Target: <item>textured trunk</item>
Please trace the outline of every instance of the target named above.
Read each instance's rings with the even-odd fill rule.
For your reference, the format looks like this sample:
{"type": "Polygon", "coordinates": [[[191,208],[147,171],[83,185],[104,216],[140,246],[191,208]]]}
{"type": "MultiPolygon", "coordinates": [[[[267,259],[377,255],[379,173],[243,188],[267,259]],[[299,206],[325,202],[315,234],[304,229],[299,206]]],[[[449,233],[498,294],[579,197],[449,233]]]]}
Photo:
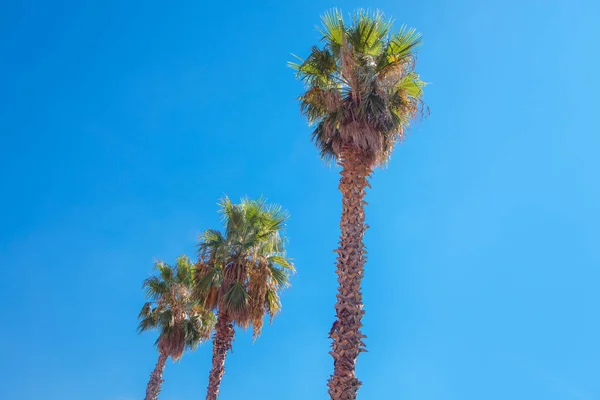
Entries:
{"type": "Polygon", "coordinates": [[[163,382],[162,378],[165,366],[168,356],[161,352],[159,356],[158,361],[155,368],[150,377],[146,392],[145,400],[157,400],[163,382]]]}
{"type": "Polygon", "coordinates": [[[218,319],[215,328],[215,333],[213,337],[213,350],[212,367],[209,378],[209,382],[206,400],[216,400],[218,397],[221,381],[225,371],[225,361],[227,353],[232,347],[232,344],[234,336],[234,329],[233,324],[227,314],[219,312],[218,319]]]}
{"type": "Polygon", "coordinates": [[[333,342],[331,354],[334,360],[334,372],[328,381],[329,393],[332,400],[355,400],[361,383],[355,376],[356,359],[361,352],[366,351],[362,339],[366,337],[361,333],[363,310],[361,283],[364,273],[364,266],[366,259],[363,238],[366,229],[364,212],[366,187],[370,187],[368,181],[371,171],[367,156],[363,152],[353,149],[347,149],[342,152],[341,163],[342,168],[339,189],[342,194],[342,214],[340,226],[341,230],[336,267],[336,273],[338,277],[338,288],[337,301],[335,307],[337,318],[333,325],[329,335],[333,342]]]}

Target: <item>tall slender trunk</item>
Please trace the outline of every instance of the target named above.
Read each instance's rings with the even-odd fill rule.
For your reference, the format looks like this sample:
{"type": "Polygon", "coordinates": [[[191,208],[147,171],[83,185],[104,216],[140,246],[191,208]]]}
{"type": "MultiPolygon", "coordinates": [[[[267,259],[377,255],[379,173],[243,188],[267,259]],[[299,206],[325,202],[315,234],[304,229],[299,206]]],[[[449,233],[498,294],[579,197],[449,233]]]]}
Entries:
{"type": "Polygon", "coordinates": [[[165,366],[168,357],[164,352],[160,352],[159,358],[154,370],[151,374],[149,382],[147,386],[145,400],[157,400],[163,382],[162,378],[165,366]]]}
{"type": "Polygon", "coordinates": [[[366,337],[361,333],[363,310],[361,283],[364,273],[364,266],[366,259],[363,237],[367,227],[365,223],[364,207],[366,203],[364,198],[371,170],[368,158],[362,151],[355,149],[345,149],[342,154],[340,163],[342,167],[339,189],[342,194],[342,215],[340,225],[341,230],[336,267],[336,273],[338,277],[338,288],[337,301],[335,307],[337,318],[333,325],[329,335],[333,342],[331,354],[334,360],[334,372],[328,381],[329,395],[332,400],[355,400],[361,383],[356,377],[355,372],[356,361],[360,353],[366,350],[362,339],[366,337]]]}
{"type": "Polygon", "coordinates": [[[209,382],[206,400],[216,400],[218,397],[221,381],[225,371],[225,361],[227,353],[231,349],[235,331],[231,320],[227,314],[223,312],[219,312],[215,329],[215,333],[213,337],[213,349],[212,368],[209,377],[209,382]]]}

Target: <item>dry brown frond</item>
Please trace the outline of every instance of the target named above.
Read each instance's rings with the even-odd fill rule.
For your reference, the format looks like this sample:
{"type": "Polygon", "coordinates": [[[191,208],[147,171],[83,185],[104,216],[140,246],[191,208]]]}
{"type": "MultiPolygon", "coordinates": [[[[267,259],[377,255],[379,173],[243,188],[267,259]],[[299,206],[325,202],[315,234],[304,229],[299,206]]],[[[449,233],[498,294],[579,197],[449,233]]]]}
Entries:
{"type": "Polygon", "coordinates": [[[322,96],[324,101],[325,107],[328,112],[333,112],[337,110],[341,106],[342,102],[341,96],[339,90],[335,89],[330,89],[322,92],[322,96]]]}
{"type": "Polygon", "coordinates": [[[266,263],[261,260],[255,267],[250,269],[249,276],[249,282],[248,287],[250,298],[250,303],[249,312],[253,329],[253,335],[254,341],[260,334],[262,329],[265,312],[265,307],[264,307],[269,275],[266,263]]]}
{"type": "Polygon", "coordinates": [[[185,346],[185,336],[180,324],[176,324],[169,332],[168,334],[163,335],[160,337],[158,346],[161,353],[163,353],[171,357],[175,361],[180,360],[183,354],[185,346]]]}
{"type": "Polygon", "coordinates": [[[368,156],[374,163],[376,155],[381,153],[383,148],[382,137],[373,127],[359,119],[354,119],[346,122],[339,130],[342,141],[339,150],[340,154],[345,146],[350,146],[367,151],[368,156]]]}

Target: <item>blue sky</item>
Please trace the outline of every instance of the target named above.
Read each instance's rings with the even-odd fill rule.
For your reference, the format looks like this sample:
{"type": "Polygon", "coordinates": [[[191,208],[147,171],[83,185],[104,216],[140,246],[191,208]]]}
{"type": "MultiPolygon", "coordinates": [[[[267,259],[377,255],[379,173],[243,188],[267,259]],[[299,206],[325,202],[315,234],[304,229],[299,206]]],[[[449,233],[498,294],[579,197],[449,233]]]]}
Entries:
{"type": "MultiPolygon", "coordinates": [[[[326,381],[332,369],[327,334],[333,321],[336,283],[333,266],[340,210],[337,168],[324,168],[309,140],[309,131],[294,100],[302,89],[286,66],[292,52],[304,56],[319,37],[313,28],[322,12],[335,5],[347,12],[359,7],[378,8],[425,33],[418,69],[430,84],[425,94],[432,116],[415,126],[387,169],[376,171],[367,200],[369,260],[364,281],[365,327],[369,352],[359,358],[360,399],[476,400],[487,399],[591,400],[600,398],[600,290],[599,138],[597,121],[599,6],[591,1],[476,0],[403,2],[249,2],[67,1],[7,1],[0,12],[0,235],[2,327],[0,334],[0,399],[132,400],[141,398],[156,358],[153,334],[136,336],[136,317],[143,300],[140,284],[151,271],[153,261],[193,253],[198,233],[218,224],[216,201],[221,196],[265,196],[291,210],[289,251],[299,270],[283,299],[283,312],[253,345],[250,332],[238,334],[228,361],[220,399],[326,399],[326,381]]],[[[167,367],[162,400],[204,398],[210,362],[210,343],[167,367]]]]}

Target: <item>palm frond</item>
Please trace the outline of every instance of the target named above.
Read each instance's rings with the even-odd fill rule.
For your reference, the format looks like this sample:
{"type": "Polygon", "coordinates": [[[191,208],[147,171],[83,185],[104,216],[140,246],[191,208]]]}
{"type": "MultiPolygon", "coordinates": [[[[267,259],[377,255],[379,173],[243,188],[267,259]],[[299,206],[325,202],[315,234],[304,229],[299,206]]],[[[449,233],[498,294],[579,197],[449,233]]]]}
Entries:
{"type": "Polygon", "coordinates": [[[223,236],[220,231],[211,229],[207,229],[200,237],[200,240],[209,244],[209,245],[213,244],[219,244],[225,241],[224,237],[223,236]]]}
{"type": "Polygon", "coordinates": [[[344,21],[340,11],[334,8],[326,12],[321,16],[322,27],[317,27],[317,29],[323,36],[323,40],[333,49],[339,49],[343,42],[345,31],[344,21]]]}
{"type": "Polygon", "coordinates": [[[423,89],[426,85],[426,82],[422,81],[417,73],[411,72],[401,78],[398,82],[394,87],[395,90],[400,91],[404,93],[410,97],[417,99],[421,98],[423,94],[423,89]]]}
{"type": "Polygon", "coordinates": [[[223,276],[222,269],[218,267],[213,267],[204,274],[200,276],[196,283],[197,289],[202,293],[206,293],[210,288],[215,287],[220,287],[223,281],[223,276]]]}
{"type": "Polygon", "coordinates": [[[138,316],[139,319],[142,319],[151,316],[153,311],[152,303],[148,302],[144,304],[138,316]]]}
{"type": "Polygon", "coordinates": [[[392,21],[385,18],[385,15],[380,11],[373,12],[362,10],[355,12],[352,19],[353,23],[348,29],[348,41],[353,51],[357,53],[371,56],[375,56],[382,52],[383,45],[383,39],[387,36],[392,25],[392,21]]]}
{"type": "Polygon", "coordinates": [[[157,312],[156,320],[157,318],[157,323],[162,329],[167,331],[171,329],[175,326],[175,322],[173,313],[171,309],[165,309],[158,313],[157,312]]]}
{"type": "Polygon", "coordinates": [[[239,314],[247,309],[249,296],[241,282],[234,282],[224,296],[224,301],[227,306],[228,310],[234,314],[239,314]]]}
{"type": "Polygon", "coordinates": [[[387,46],[386,53],[389,62],[395,63],[400,61],[408,56],[413,55],[415,50],[419,47],[422,42],[422,34],[416,31],[416,29],[404,25],[400,28],[399,32],[392,36],[387,46]]]}
{"type": "Polygon", "coordinates": [[[191,283],[192,272],[193,270],[193,265],[190,259],[187,256],[183,255],[176,259],[176,271],[175,273],[177,282],[187,285],[191,283]]]}
{"type": "Polygon", "coordinates": [[[278,287],[281,288],[286,288],[290,285],[289,278],[289,273],[286,271],[279,269],[272,265],[269,265],[269,270],[270,276],[278,287]]]}
{"type": "Polygon", "coordinates": [[[172,281],[174,276],[174,272],[172,268],[167,264],[161,261],[159,261],[155,263],[155,267],[159,272],[162,280],[168,283],[168,282],[172,281]]]}
{"type": "Polygon", "coordinates": [[[343,78],[336,73],[336,60],[334,55],[328,48],[320,49],[315,45],[311,50],[311,54],[300,64],[292,63],[291,67],[297,70],[297,77],[309,86],[334,87],[344,82],[343,78]]]}
{"type": "Polygon", "coordinates": [[[168,292],[168,286],[166,282],[160,278],[156,276],[152,276],[148,278],[143,282],[143,287],[145,291],[146,298],[150,299],[154,301],[158,300],[168,292]]]}
{"type": "Polygon", "coordinates": [[[271,254],[266,256],[267,261],[271,264],[274,264],[279,266],[284,269],[294,273],[295,269],[293,265],[292,260],[280,254],[275,253],[277,254],[271,254]]]}
{"type": "Polygon", "coordinates": [[[151,330],[157,328],[157,323],[155,319],[152,315],[151,315],[140,319],[138,327],[138,333],[140,333],[151,330]]]}

